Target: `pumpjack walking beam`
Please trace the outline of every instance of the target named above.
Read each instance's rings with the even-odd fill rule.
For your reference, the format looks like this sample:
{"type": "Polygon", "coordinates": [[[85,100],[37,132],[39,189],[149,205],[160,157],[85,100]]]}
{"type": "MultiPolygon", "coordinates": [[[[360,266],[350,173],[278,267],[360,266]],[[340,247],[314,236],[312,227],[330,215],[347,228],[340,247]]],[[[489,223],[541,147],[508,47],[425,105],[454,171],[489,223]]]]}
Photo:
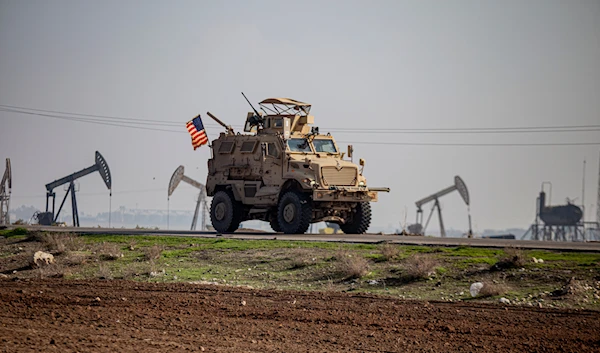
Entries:
{"type": "Polygon", "coordinates": [[[95,153],[95,164],[91,166],[57,180],[50,183],[46,184],[47,193],[46,206],[46,213],[49,213],[49,199],[52,198],[52,223],[56,222],[67,198],[70,192],[71,196],[72,213],[73,221],[73,226],[79,227],[79,220],[77,203],[76,199],[75,180],[92,173],[98,171],[102,178],[107,188],[111,190],[112,181],[110,171],[107,163],[102,155],[97,150],[95,153]],[[57,212],[55,214],[55,195],[54,188],[68,183],[69,186],[65,195],[57,212]]]}

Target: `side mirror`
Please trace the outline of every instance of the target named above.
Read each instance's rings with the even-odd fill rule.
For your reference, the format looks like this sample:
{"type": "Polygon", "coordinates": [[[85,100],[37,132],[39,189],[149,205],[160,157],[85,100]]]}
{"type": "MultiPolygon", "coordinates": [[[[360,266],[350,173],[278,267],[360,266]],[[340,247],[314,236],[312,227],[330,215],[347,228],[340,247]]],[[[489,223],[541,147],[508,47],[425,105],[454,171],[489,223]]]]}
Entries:
{"type": "Polygon", "coordinates": [[[347,150],[347,154],[349,158],[352,158],[353,148],[353,146],[352,145],[348,145],[347,150]]]}
{"type": "Polygon", "coordinates": [[[365,160],[361,158],[359,161],[359,165],[364,167],[365,163],[365,160]]]}

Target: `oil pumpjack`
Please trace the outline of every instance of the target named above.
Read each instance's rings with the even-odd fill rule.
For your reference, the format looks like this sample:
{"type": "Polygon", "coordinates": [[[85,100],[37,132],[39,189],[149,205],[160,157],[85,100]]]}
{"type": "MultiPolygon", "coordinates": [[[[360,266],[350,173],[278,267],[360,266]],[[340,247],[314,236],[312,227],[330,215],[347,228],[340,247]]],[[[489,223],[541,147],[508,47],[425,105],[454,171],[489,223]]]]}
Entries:
{"type": "MultiPolygon", "coordinates": [[[[454,191],[457,190],[469,209],[470,203],[469,193],[465,183],[459,176],[455,176],[453,185],[420,200],[415,203],[417,207],[417,213],[416,224],[410,225],[409,228],[410,233],[424,235],[435,209],[437,210],[440,226],[440,233],[441,237],[446,237],[445,227],[443,221],[439,198],[454,191]],[[423,227],[423,215],[422,206],[433,201],[434,203],[427,220],[423,227]]],[[[469,221],[469,230],[468,237],[472,237],[471,220],[470,209],[469,211],[468,219],[469,221]]]]}
{"type": "Polygon", "coordinates": [[[12,179],[10,158],[6,158],[6,167],[0,185],[0,225],[9,225],[10,223],[9,211],[11,191],[12,185],[12,179]]]}
{"type": "Polygon", "coordinates": [[[197,200],[194,214],[190,230],[196,230],[197,221],[199,212],[202,206],[202,214],[201,229],[202,231],[207,230],[206,222],[208,211],[208,206],[206,198],[206,192],[205,185],[189,177],[184,174],[184,166],[180,165],[175,171],[172,176],[170,180],[168,191],[168,197],[170,198],[172,194],[177,187],[181,181],[183,181],[196,188],[200,190],[197,200]]]}
{"type": "Polygon", "coordinates": [[[46,211],[37,214],[38,223],[41,225],[51,225],[55,224],[63,207],[69,193],[71,194],[71,199],[73,223],[74,227],[80,227],[76,195],[75,184],[75,180],[92,173],[98,172],[109,191],[112,197],[112,192],[111,188],[112,182],[110,171],[107,163],[103,156],[97,150],[95,153],[95,163],[91,166],[47,184],[45,186],[47,190],[46,199],[46,211]],[[68,188],[57,212],[55,214],[55,188],[68,183],[68,188]],[[50,202],[48,201],[52,197],[52,210],[49,211],[50,202]]]}

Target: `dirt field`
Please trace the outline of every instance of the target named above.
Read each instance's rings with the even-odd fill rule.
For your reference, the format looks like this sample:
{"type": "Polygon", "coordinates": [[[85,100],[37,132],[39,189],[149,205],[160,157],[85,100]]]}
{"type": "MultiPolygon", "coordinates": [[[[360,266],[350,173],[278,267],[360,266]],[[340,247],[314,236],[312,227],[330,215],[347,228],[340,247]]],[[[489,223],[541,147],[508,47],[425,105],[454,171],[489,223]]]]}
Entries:
{"type": "Polygon", "coordinates": [[[54,351],[59,352],[176,352],[184,351],[271,352],[514,352],[600,352],[600,312],[530,308],[472,303],[439,303],[419,301],[406,301],[366,295],[351,294],[256,290],[243,288],[183,283],[143,283],[127,281],[72,281],[59,279],[23,280],[1,279],[0,284],[0,346],[2,352],[54,351]]]}

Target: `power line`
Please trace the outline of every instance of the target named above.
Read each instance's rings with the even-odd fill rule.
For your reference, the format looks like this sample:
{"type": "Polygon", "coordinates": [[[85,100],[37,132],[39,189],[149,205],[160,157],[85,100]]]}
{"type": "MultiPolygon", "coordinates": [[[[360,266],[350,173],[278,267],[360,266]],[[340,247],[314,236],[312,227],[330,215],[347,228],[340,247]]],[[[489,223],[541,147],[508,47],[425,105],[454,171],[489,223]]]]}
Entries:
{"type": "MultiPolygon", "coordinates": [[[[44,113],[39,112],[46,110],[34,109],[38,112],[18,110],[21,109],[30,109],[21,107],[11,108],[2,108],[5,107],[14,107],[0,104],[0,111],[11,113],[24,114],[87,123],[136,129],[185,134],[188,132],[148,127],[140,125],[147,125],[147,120],[141,119],[110,117],[98,115],[84,114],[80,116],[87,116],[87,118],[72,116],[57,115],[60,114],[76,114],[70,113],[58,112],[54,114],[44,113]],[[123,122],[104,121],[105,118],[116,119],[123,119],[123,122]]],[[[371,131],[381,133],[387,133],[396,131],[398,133],[438,133],[442,132],[451,133],[493,133],[530,132],[518,129],[539,129],[532,132],[560,132],[583,131],[596,131],[600,130],[600,125],[577,125],[579,126],[531,127],[505,128],[471,128],[459,129],[455,128],[447,129],[389,129],[389,131],[377,129],[372,129],[356,130],[362,132],[367,132],[371,131]],[[567,130],[542,130],[540,129],[558,129],[558,128],[567,130]],[[580,129],[584,128],[587,130],[568,130],[573,128],[580,129]],[[508,129],[517,129],[513,131],[503,131],[508,129]]],[[[600,145],[600,142],[572,142],[534,143],[433,143],[411,142],[385,142],[377,141],[373,142],[361,141],[337,141],[341,143],[384,145],[425,146],[462,146],[466,147],[483,146],[493,146],[497,147],[506,146],[579,146],[600,145]]],[[[344,133],[354,132],[351,129],[347,128],[337,132],[344,133]]],[[[164,123],[163,121],[153,120],[148,120],[152,123],[164,123]]]]}
{"type": "Polygon", "coordinates": [[[600,129],[600,125],[595,125],[574,125],[552,126],[538,126],[516,127],[490,127],[468,128],[332,128],[334,129],[323,128],[323,130],[350,131],[356,131],[391,132],[451,132],[471,132],[494,131],[506,132],[531,130],[534,132],[550,131],[551,132],[571,131],[573,129],[580,129],[583,131],[589,131],[589,129],[600,129]]]}
{"type": "MultiPolygon", "coordinates": [[[[589,125],[571,125],[549,126],[502,127],[446,128],[338,128],[323,128],[321,129],[343,133],[355,132],[384,133],[443,133],[483,133],[487,132],[500,133],[506,133],[529,132],[535,133],[546,132],[579,132],[600,131],[600,124],[593,124],[589,125]]],[[[59,111],[0,104],[0,107],[13,109],[12,112],[27,113],[22,110],[58,114],[69,115],[69,117],[87,117],[112,120],[124,122],[131,122],[142,123],[146,125],[182,126],[182,124],[169,121],[123,117],[89,114],[59,111]],[[19,111],[14,109],[21,109],[19,111]]],[[[240,128],[243,125],[233,125],[240,128]]],[[[205,124],[210,126],[211,124],[205,124]]]]}
{"type": "Polygon", "coordinates": [[[416,146],[460,146],[469,147],[480,146],[484,147],[488,146],[495,147],[506,146],[515,147],[538,146],[587,146],[600,145],[600,142],[576,142],[572,143],[568,142],[564,143],[493,143],[423,143],[415,142],[417,143],[407,142],[387,142],[345,141],[337,141],[338,143],[359,144],[382,145],[393,145],[416,146]]]}
{"type": "Polygon", "coordinates": [[[496,134],[519,133],[553,133],[576,132],[589,132],[600,131],[600,128],[581,128],[577,129],[567,129],[545,130],[541,129],[533,130],[502,130],[498,129],[494,130],[451,130],[433,131],[435,130],[426,131],[392,130],[394,129],[386,130],[373,130],[369,129],[359,130],[330,130],[338,134],[342,134],[355,133],[359,132],[363,134],[440,134],[485,134],[489,133],[496,134]]]}
{"type": "Polygon", "coordinates": [[[18,111],[11,110],[0,108],[0,111],[31,115],[46,117],[64,120],[81,122],[94,124],[120,127],[146,130],[166,132],[177,133],[188,133],[185,131],[179,131],[147,127],[143,126],[125,125],[129,123],[115,123],[103,121],[99,121],[90,119],[86,119],[74,117],[63,116],[48,114],[30,112],[18,111]]]}

